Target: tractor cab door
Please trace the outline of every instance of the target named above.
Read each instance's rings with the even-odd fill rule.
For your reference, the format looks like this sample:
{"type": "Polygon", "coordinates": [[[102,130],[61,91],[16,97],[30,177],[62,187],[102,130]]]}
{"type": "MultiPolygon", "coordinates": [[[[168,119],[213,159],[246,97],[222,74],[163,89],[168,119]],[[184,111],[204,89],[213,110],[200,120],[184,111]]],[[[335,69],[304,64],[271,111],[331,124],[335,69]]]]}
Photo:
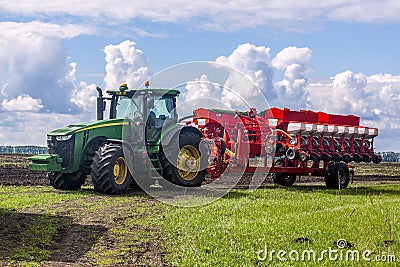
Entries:
{"type": "Polygon", "coordinates": [[[136,95],[132,97],[122,96],[116,96],[114,101],[115,105],[114,112],[110,113],[110,118],[122,118],[129,122],[130,127],[128,127],[130,133],[123,133],[130,138],[129,142],[134,142],[143,143],[144,139],[144,124],[143,122],[145,117],[144,106],[144,99],[143,95],[136,95]]]}
{"type": "Polygon", "coordinates": [[[176,123],[177,117],[175,109],[176,104],[175,103],[175,98],[171,97],[157,97],[149,96],[147,99],[147,105],[148,115],[146,125],[146,142],[150,144],[150,145],[155,143],[161,134],[163,127],[170,125],[168,124],[176,123]]]}

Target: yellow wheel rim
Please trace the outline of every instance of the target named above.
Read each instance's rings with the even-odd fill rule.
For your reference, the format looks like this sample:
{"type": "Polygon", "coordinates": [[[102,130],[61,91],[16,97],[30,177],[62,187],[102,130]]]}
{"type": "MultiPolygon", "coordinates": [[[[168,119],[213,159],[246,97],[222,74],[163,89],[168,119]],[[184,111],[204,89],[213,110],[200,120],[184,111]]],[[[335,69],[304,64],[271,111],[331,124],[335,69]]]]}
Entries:
{"type": "Polygon", "coordinates": [[[114,164],[113,171],[114,180],[116,184],[120,185],[124,183],[126,179],[128,171],[128,170],[125,158],[123,157],[118,157],[115,162],[114,164]]]}
{"type": "Polygon", "coordinates": [[[191,145],[186,145],[181,148],[177,158],[177,165],[178,173],[182,179],[189,181],[192,180],[197,177],[198,174],[200,170],[200,154],[198,150],[198,149],[191,145]]]}

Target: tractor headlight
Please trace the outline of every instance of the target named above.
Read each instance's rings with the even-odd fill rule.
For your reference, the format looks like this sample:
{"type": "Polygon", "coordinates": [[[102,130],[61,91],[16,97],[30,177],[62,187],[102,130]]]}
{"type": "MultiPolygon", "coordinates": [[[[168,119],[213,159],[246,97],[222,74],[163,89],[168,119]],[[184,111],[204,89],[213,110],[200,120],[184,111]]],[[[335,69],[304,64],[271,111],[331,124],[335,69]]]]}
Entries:
{"type": "Polygon", "coordinates": [[[56,140],[59,141],[65,141],[69,140],[72,136],[73,135],[67,135],[63,136],[56,136],[56,140]]]}

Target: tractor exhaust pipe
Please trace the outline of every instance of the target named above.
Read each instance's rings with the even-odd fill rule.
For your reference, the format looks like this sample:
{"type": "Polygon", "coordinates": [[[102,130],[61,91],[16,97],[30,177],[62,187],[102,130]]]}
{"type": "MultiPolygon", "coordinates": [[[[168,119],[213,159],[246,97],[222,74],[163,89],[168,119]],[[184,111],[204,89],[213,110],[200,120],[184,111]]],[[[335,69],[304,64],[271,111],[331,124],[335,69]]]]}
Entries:
{"type": "Polygon", "coordinates": [[[104,104],[104,100],[102,92],[102,89],[100,87],[96,87],[97,92],[98,90],[97,104],[96,102],[97,109],[96,107],[97,115],[97,120],[102,120],[104,119],[103,114],[104,109],[105,105],[104,104]]]}

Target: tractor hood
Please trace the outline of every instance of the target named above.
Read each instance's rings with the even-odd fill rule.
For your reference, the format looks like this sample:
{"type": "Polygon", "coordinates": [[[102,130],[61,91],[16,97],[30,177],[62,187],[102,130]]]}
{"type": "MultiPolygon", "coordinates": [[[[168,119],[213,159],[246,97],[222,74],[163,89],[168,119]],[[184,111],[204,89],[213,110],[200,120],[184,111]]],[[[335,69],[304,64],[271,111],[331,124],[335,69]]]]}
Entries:
{"type": "Polygon", "coordinates": [[[129,123],[123,120],[125,119],[111,119],[109,120],[102,120],[96,121],[77,124],[68,125],[68,126],[58,129],[52,131],[47,134],[50,136],[69,135],[80,132],[93,129],[106,127],[121,126],[129,123]]]}

